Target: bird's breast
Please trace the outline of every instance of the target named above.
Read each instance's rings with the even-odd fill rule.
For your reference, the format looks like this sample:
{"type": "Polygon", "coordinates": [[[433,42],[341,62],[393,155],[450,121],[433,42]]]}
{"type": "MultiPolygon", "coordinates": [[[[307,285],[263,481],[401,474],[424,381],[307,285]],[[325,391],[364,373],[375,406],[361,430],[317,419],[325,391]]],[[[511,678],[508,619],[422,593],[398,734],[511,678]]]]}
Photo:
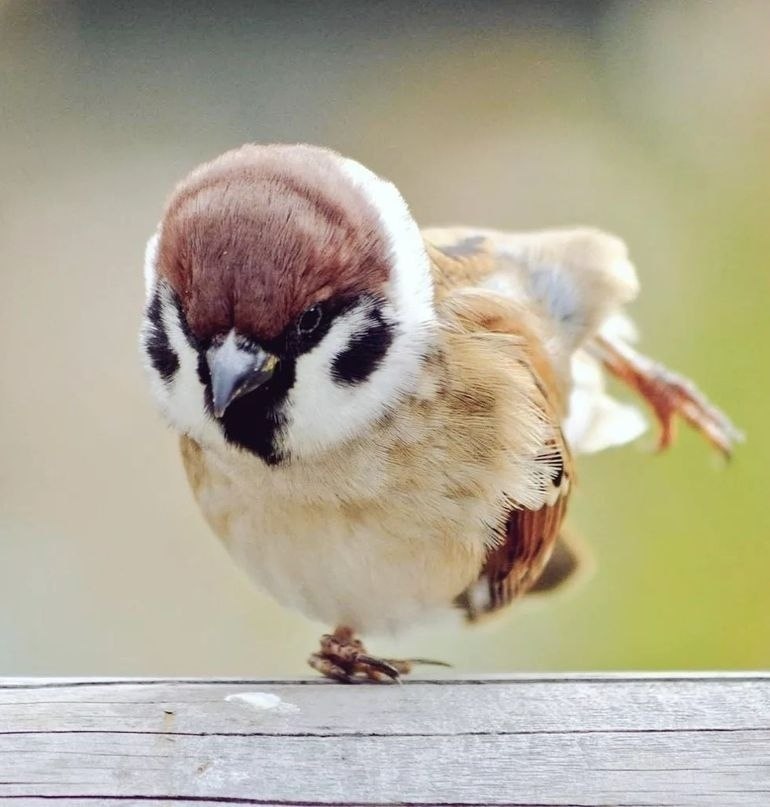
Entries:
{"type": "Polygon", "coordinates": [[[266,467],[241,454],[221,455],[205,451],[191,441],[183,439],[183,454],[191,486],[206,519],[239,565],[276,600],[330,626],[346,625],[364,633],[392,632],[452,606],[453,599],[476,578],[486,552],[487,535],[473,507],[454,507],[437,493],[439,488],[407,491],[396,484],[384,461],[370,454],[366,462],[351,454],[344,468],[266,467]]]}

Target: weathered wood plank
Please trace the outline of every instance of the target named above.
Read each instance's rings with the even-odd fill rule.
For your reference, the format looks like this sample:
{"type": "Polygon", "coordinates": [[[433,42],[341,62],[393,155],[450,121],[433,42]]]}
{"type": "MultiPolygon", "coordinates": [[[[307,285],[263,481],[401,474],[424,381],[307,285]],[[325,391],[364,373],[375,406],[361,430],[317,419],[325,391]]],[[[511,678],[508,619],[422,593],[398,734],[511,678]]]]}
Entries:
{"type": "Polygon", "coordinates": [[[412,682],[402,686],[338,686],[321,682],[211,681],[63,681],[7,680],[0,685],[0,801],[16,804],[54,798],[70,804],[168,802],[270,804],[369,804],[648,805],[770,805],[770,676],[748,675],[695,677],[568,677],[412,682]],[[230,694],[252,691],[269,693],[296,707],[258,709],[224,699],[230,694]]]}

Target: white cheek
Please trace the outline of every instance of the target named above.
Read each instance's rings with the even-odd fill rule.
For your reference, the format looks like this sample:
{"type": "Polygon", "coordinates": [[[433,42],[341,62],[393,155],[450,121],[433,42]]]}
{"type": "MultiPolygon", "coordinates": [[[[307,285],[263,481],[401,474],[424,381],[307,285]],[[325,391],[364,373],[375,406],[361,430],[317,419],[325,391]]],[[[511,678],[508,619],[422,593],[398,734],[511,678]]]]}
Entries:
{"type": "MultiPolygon", "coordinates": [[[[333,445],[358,435],[379,418],[401,397],[415,391],[419,383],[423,344],[396,326],[393,340],[381,362],[366,380],[353,384],[338,383],[331,372],[334,359],[348,347],[353,337],[368,325],[369,321],[366,310],[358,310],[340,317],[317,347],[297,360],[295,381],[284,409],[287,421],[283,436],[283,447],[294,456],[309,456],[333,445]]],[[[392,311],[387,307],[381,311],[386,320],[392,321],[392,311]]]]}
{"type": "Polygon", "coordinates": [[[206,414],[204,388],[200,381],[197,370],[198,354],[190,345],[180,327],[176,311],[170,306],[164,309],[164,318],[170,345],[177,354],[180,366],[169,386],[169,403],[176,426],[200,442],[210,444],[214,441],[222,442],[221,432],[211,417],[206,414]]]}
{"type": "MultiPolygon", "coordinates": [[[[198,353],[189,343],[179,323],[178,312],[168,297],[168,293],[164,288],[161,292],[163,325],[171,348],[177,356],[179,367],[169,383],[164,382],[147,358],[145,358],[152,393],[163,415],[178,430],[207,445],[224,445],[223,435],[213,419],[206,412],[204,390],[197,373],[198,353]]],[[[148,326],[146,321],[143,327],[143,335],[148,326]]]]}
{"type": "Polygon", "coordinates": [[[332,376],[332,365],[335,358],[344,351],[354,333],[365,325],[365,313],[355,311],[339,318],[330,329],[320,344],[297,360],[295,381],[284,408],[287,424],[283,438],[284,447],[292,454],[306,456],[355,434],[355,423],[371,405],[367,406],[365,390],[336,383],[332,376]]]}

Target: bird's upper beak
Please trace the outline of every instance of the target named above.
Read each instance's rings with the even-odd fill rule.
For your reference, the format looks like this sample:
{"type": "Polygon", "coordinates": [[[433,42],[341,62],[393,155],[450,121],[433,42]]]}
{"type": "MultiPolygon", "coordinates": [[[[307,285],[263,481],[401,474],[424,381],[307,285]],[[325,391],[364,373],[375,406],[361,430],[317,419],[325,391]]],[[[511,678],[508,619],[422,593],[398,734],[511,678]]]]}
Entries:
{"type": "Polygon", "coordinates": [[[205,355],[210,370],[214,413],[220,419],[233,400],[252,391],[266,382],[272,377],[279,358],[259,347],[250,349],[239,347],[236,342],[234,333],[230,332],[222,344],[210,348],[205,355]]]}

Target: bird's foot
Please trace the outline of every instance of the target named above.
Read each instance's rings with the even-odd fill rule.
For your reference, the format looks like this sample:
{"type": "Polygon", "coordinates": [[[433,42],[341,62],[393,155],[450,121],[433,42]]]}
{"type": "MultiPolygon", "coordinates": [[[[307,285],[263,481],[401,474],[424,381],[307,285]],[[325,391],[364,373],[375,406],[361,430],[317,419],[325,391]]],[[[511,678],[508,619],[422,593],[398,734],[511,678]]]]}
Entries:
{"type": "Polygon", "coordinates": [[[319,651],[311,655],[308,660],[309,665],[324,676],[347,684],[363,680],[378,682],[394,681],[400,683],[401,677],[410,673],[414,664],[433,664],[441,666],[450,666],[441,662],[424,659],[412,659],[402,660],[378,658],[367,653],[363,644],[349,628],[342,627],[336,629],[333,634],[322,635],[319,651]]]}
{"type": "Polygon", "coordinates": [[[743,439],[743,435],[718,408],[711,404],[692,382],[662,365],[624,345],[601,338],[596,340],[595,347],[606,368],[620,380],[639,393],[650,405],[660,425],[659,450],[670,447],[675,437],[675,416],[680,417],[702,435],[725,456],[729,458],[735,443],[743,439]]]}

